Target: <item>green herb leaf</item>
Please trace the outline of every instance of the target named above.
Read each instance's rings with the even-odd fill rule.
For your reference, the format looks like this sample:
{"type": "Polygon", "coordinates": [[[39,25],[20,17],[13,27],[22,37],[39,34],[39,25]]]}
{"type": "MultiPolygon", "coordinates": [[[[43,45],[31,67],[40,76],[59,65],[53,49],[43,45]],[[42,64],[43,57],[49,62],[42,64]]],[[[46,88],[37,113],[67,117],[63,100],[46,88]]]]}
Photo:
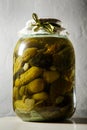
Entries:
{"type": "Polygon", "coordinates": [[[32,17],[35,21],[36,23],[39,22],[38,17],[36,13],[34,13],[33,12],[32,17]]]}
{"type": "Polygon", "coordinates": [[[52,26],[52,25],[48,23],[49,24],[44,24],[43,27],[47,32],[53,33],[54,31],[54,26],[52,26]]]}
{"type": "Polygon", "coordinates": [[[52,23],[52,19],[50,24],[49,20],[48,18],[48,22],[43,20],[44,19],[39,19],[36,13],[33,13],[32,16],[33,20],[34,18],[35,24],[32,24],[32,26],[36,26],[34,29],[34,31],[38,31],[41,27],[46,31],[50,33],[55,33],[53,32],[59,31],[59,32],[64,30],[65,29],[61,27],[61,25],[54,23],[56,24],[52,23]]]}

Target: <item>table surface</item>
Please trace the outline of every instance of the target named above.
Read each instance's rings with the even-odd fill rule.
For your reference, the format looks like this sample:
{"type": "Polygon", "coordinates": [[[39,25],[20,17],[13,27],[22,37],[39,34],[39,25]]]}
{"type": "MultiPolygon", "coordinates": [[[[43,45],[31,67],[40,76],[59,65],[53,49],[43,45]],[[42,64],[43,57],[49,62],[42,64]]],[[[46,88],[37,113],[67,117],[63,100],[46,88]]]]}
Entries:
{"type": "Polygon", "coordinates": [[[19,117],[15,116],[13,117],[1,117],[0,120],[0,130],[46,130],[44,129],[51,130],[87,130],[87,119],[85,118],[73,118],[73,119],[61,122],[56,122],[58,121],[54,122],[26,122],[22,121],[19,117]]]}

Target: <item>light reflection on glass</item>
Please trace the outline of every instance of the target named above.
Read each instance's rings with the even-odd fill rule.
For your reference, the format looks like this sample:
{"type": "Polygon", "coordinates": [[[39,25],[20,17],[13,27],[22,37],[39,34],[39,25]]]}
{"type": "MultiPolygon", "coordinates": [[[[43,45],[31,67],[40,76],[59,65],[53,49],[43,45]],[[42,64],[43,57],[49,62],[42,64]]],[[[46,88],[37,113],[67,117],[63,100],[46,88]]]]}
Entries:
{"type": "Polygon", "coordinates": [[[18,55],[20,55],[20,57],[23,53],[25,46],[25,44],[21,44],[20,47],[19,52],[18,50],[18,55]]]}

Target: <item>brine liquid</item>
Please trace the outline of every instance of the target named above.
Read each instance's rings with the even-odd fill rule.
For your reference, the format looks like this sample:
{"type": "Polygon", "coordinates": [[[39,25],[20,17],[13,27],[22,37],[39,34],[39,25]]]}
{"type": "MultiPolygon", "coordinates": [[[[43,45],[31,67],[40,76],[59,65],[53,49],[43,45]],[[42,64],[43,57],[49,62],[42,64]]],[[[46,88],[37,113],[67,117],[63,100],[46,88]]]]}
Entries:
{"type": "Polygon", "coordinates": [[[58,119],[65,119],[71,117],[75,109],[76,102],[75,99],[75,59],[74,50],[71,43],[67,38],[47,37],[34,37],[32,38],[20,39],[15,47],[13,59],[14,59],[13,72],[13,106],[14,110],[17,114],[21,118],[26,121],[40,121],[58,119]]]}

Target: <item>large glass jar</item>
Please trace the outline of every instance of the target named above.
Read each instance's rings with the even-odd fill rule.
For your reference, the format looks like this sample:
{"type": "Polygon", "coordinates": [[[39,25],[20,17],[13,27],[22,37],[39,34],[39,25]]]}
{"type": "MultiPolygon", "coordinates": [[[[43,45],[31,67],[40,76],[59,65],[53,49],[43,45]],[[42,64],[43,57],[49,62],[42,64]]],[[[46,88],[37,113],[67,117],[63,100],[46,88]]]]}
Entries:
{"type": "MultiPolygon", "coordinates": [[[[41,121],[58,120],[70,118],[73,114],[75,110],[76,105],[75,90],[75,56],[73,47],[71,42],[66,35],[59,34],[57,30],[55,32],[51,33],[52,32],[46,33],[48,32],[41,33],[40,29],[36,31],[35,32],[35,33],[27,35],[23,35],[18,41],[15,48],[13,58],[14,59],[13,64],[13,106],[14,110],[18,116],[22,118],[22,120],[27,121],[41,121]]],[[[52,21],[57,22],[53,19],[40,19],[43,21],[47,22],[52,23],[52,21]]]]}

